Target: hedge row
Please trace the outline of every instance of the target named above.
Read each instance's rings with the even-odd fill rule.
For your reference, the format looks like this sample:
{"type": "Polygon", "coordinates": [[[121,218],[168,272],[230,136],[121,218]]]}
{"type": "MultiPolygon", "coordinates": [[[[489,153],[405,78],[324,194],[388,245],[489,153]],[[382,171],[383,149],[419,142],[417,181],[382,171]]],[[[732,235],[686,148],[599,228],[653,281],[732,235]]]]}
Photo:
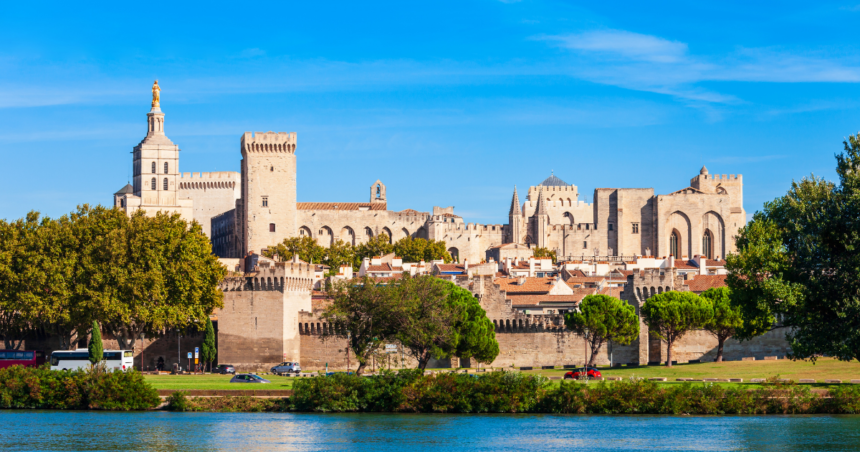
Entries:
{"type": "Polygon", "coordinates": [[[860,413],[860,386],[833,387],[827,394],[814,394],[809,388],[792,384],[773,383],[756,390],[721,386],[708,383],[665,385],[643,380],[593,383],[587,384],[574,381],[551,385],[545,377],[514,372],[494,372],[479,376],[463,374],[445,374],[426,376],[414,371],[405,371],[397,373],[386,373],[376,377],[362,377],[340,374],[325,378],[301,379],[294,383],[294,394],[290,402],[290,409],[297,411],[330,412],[428,412],[451,413],[541,413],[650,414],[797,414],[829,413],[852,414],[860,413]]]}
{"type": "Polygon", "coordinates": [[[71,371],[51,371],[47,366],[38,368],[14,366],[0,370],[0,408],[76,409],[111,410],[140,410],[151,409],[159,405],[160,399],[156,390],[151,387],[138,371],[91,372],[81,370],[71,371]]]}

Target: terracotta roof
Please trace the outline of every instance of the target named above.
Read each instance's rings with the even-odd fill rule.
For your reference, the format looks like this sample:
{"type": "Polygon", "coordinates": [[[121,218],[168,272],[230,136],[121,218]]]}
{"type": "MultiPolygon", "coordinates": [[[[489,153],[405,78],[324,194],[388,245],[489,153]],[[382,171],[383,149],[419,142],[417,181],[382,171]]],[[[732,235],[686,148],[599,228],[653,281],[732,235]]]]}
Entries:
{"type": "Polygon", "coordinates": [[[297,203],[297,210],[345,210],[356,211],[361,210],[360,207],[369,210],[382,211],[387,210],[387,203],[382,202],[374,203],[356,203],[320,202],[301,202],[297,203]]]}
{"type": "Polygon", "coordinates": [[[687,261],[679,260],[675,260],[674,265],[676,269],[688,270],[693,269],[698,269],[698,267],[693,260],[687,261]]]}
{"type": "Polygon", "coordinates": [[[684,281],[683,284],[688,286],[691,292],[700,293],[712,288],[727,287],[726,281],[727,275],[697,275],[692,279],[684,281]]]}
{"type": "Polygon", "coordinates": [[[612,273],[619,273],[624,275],[625,277],[628,276],[634,275],[636,273],[632,270],[625,270],[617,269],[612,271],[614,272],[612,273]]]}
{"type": "Polygon", "coordinates": [[[465,264],[436,264],[436,265],[440,272],[451,273],[459,272],[460,273],[465,273],[465,264]]]}
{"type": "Polygon", "coordinates": [[[572,277],[566,281],[569,285],[573,283],[597,283],[606,280],[606,277],[600,276],[585,276],[583,277],[572,277]]]}
{"type": "Polygon", "coordinates": [[[549,292],[555,280],[553,277],[524,277],[525,281],[523,285],[519,285],[518,282],[519,278],[499,278],[494,281],[495,283],[500,285],[500,289],[505,291],[509,294],[524,293],[522,294],[528,293],[537,294],[549,292]]]}
{"type": "Polygon", "coordinates": [[[427,213],[425,212],[420,212],[413,209],[406,209],[399,212],[397,213],[408,215],[427,215],[427,213]]]}
{"type": "Polygon", "coordinates": [[[574,295],[512,295],[507,297],[511,302],[513,307],[523,307],[543,305],[545,303],[549,304],[560,303],[569,303],[578,304],[584,297],[595,293],[595,289],[575,289],[574,295]]]}
{"type": "Polygon", "coordinates": [[[565,271],[569,277],[585,277],[587,276],[583,271],[578,269],[573,269],[575,270],[565,270],[565,271]]]}
{"type": "Polygon", "coordinates": [[[722,260],[717,260],[707,259],[706,262],[706,267],[723,267],[726,265],[726,261],[722,260]]]}
{"type": "Polygon", "coordinates": [[[367,272],[389,272],[393,271],[397,272],[401,272],[403,271],[402,267],[392,267],[389,263],[384,263],[380,265],[371,265],[367,267],[367,272]]]}

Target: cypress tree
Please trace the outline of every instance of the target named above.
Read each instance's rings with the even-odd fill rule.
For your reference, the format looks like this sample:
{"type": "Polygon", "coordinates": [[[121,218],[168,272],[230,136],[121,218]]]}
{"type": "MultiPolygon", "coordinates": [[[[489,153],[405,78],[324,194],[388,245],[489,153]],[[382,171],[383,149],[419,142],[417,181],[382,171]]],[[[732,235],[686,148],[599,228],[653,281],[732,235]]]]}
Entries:
{"type": "Polygon", "coordinates": [[[216,346],[214,328],[211,319],[207,318],[207,322],[204,339],[201,350],[201,356],[204,363],[209,362],[210,373],[212,369],[212,363],[216,356],[217,351],[216,346]]]}
{"type": "Polygon", "coordinates": [[[92,332],[92,336],[89,343],[88,350],[89,354],[88,359],[94,365],[103,360],[103,345],[99,326],[97,322],[93,320],[92,332]]]}

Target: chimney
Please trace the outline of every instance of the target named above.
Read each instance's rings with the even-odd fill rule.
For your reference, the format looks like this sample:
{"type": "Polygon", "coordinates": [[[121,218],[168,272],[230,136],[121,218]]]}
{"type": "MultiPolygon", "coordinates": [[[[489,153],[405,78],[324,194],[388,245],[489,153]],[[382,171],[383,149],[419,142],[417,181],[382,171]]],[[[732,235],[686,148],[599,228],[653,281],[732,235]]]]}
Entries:
{"type": "Polygon", "coordinates": [[[468,272],[469,267],[468,260],[469,259],[464,259],[464,271],[468,272]]]}
{"type": "Polygon", "coordinates": [[[526,278],[522,276],[519,276],[516,284],[521,286],[525,284],[526,278]]]}
{"type": "Polygon", "coordinates": [[[532,255],[530,258],[529,256],[529,276],[534,278],[535,274],[535,259],[532,255]]]}
{"type": "Polygon", "coordinates": [[[675,266],[675,259],[673,255],[671,254],[670,253],[668,260],[668,267],[670,268],[674,268],[675,266]]]}
{"type": "Polygon", "coordinates": [[[698,255],[695,259],[698,265],[699,269],[698,274],[701,275],[706,275],[707,273],[707,259],[706,257],[702,255],[698,255]]]}

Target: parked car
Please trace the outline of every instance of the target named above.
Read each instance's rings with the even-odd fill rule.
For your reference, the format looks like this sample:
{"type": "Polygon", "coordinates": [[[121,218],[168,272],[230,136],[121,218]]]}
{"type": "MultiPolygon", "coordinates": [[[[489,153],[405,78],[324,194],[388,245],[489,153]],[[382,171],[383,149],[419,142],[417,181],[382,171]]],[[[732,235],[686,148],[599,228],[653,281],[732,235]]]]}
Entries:
{"type": "Polygon", "coordinates": [[[272,373],[280,375],[281,374],[287,374],[294,373],[297,375],[301,372],[301,368],[299,362],[284,362],[279,365],[274,366],[270,370],[272,373]]]}
{"type": "Polygon", "coordinates": [[[213,371],[213,373],[228,374],[235,374],[235,369],[233,365],[227,364],[219,364],[213,371]]]}
{"type": "Polygon", "coordinates": [[[253,374],[237,374],[231,378],[230,383],[270,383],[270,381],[253,374]]]}
{"type": "Polygon", "coordinates": [[[577,379],[582,378],[586,376],[589,378],[598,378],[603,377],[599,370],[593,367],[588,367],[586,368],[581,368],[573,370],[568,372],[564,375],[564,379],[577,379]]]}

